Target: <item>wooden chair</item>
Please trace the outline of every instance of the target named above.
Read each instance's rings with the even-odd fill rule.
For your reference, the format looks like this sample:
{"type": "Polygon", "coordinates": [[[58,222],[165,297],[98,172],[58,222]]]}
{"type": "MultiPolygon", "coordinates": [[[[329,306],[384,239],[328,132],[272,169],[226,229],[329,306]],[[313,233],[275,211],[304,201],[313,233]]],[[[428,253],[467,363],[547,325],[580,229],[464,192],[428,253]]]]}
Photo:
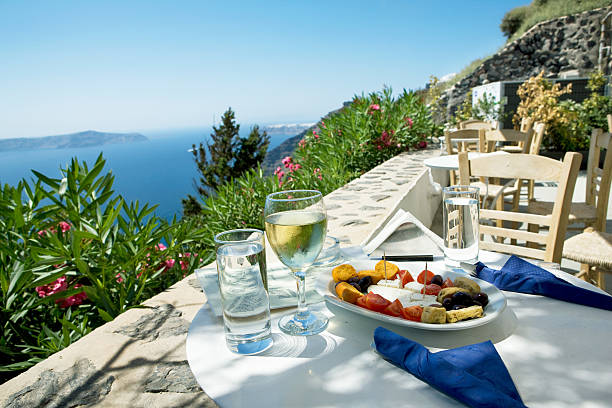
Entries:
{"type": "Polygon", "coordinates": [[[514,179],[537,180],[557,182],[559,186],[552,214],[548,215],[538,215],[521,213],[512,211],[480,209],[480,249],[494,251],[559,263],[561,259],[564,239],[568,220],[568,213],[582,156],[578,153],[566,153],[563,162],[536,155],[524,154],[513,154],[475,158],[469,161],[467,153],[463,152],[458,155],[459,165],[459,176],[461,184],[469,184],[470,177],[493,177],[514,179]],[[503,221],[543,225],[549,227],[547,235],[517,229],[503,228],[503,221]],[[509,244],[498,242],[491,242],[483,240],[484,235],[501,238],[509,238],[513,240],[517,240],[517,244],[509,244]],[[526,246],[530,242],[544,245],[545,249],[531,248],[526,246]],[[502,222],[493,227],[482,220],[497,220],[502,222]],[[524,246],[519,245],[518,241],[525,242],[524,246]]]}
{"type": "Polygon", "coordinates": [[[482,129],[487,130],[491,130],[496,127],[493,123],[486,121],[475,119],[470,119],[458,123],[458,130],[467,129],[478,130],[482,129]]]}
{"type": "Polygon", "coordinates": [[[504,129],[488,130],[483,133],[481,138],[480,147],[480,152],[491,152],[496,150],[495,147],[498,142],[513,142],[518,144],[514,147],[520,147],[520,151],[516,153],[529,153],[534,131],[531,127],[527,132],[523,132],[512,129],[504,129]]]}
{"type": "MultiPolygon", "coordinates": [[[[536,122],[533,126],[534,131],[531,145],[529,153],[537,155],[539,154],[543,138],[546,128],[545,124],[540,122],[536,122]]],[[[535,184],[533,180],[529,180],[527,187],[527,195],[528,201],[533,200],[535,184]]]]}
{"type": "MultiPolygon", "coordinates": [[[[450,131],[445,131],[445,141],[447,153],[453,155],[463,151],[474,151],[478,149],[481,131],[474,129],[460,129],[462,130],[450,131]]],[[[456,172],[452,170],[450,172],[451,185],[456,184],[456,172]]]]}
{"type": "MultiPolygon", "coordinates": [[[[511,129],[503,129],[501,130],[481,131],[480,135],[479,146],[481,152],[491,152],[495,150],[495,146],[497,142],[506,141],[519,142],[523,144],[522,153],[529,153],[534,131],[530,129],[526,132],[522,132],[511,129]]],[[[486,183],[482,180],[471,184],[480,188],[480,195],[486,205],[487,200],[496,200],[497,210],[503,210],[504,200],[505,196],[512,196],[512,205],[514,211],[518,210],[520,199],[520,191],[522,184],[522,180],[515,180],[513,184],[509,186],[498,183],[486,183]]]]}
{"type": "Polygon", "coordinates": [[[612,132],[612,114],[608,114],[607,117],[608,128],[608,132],[612,132]]]}
{"type": "MultiPolygon", "coordinates": [[[[527,117],[528,118],[522,118],[520,126],[518,131],[525,133],[529,132],[535,125],[531,118],[527,117]]],[[[511,153],[523,153],[523,142],[518,142],[517,145],[512,145],[502,146],[501,150],[511,153]]]]}
{"type": "MultiPolygon", "coordinates": [[[[586,192],[586,202],[580,202],[572,203],[569,212],[569,224],[584,223],[586,227],[593,227],[599,231],[605,231],[605,227],[612,177],[612,140],[611,133],[605,133],[600,129],[594,129],[591,136],[590,146],[587,169],[586,192]],[[603,168],[599,168],[601,150],[606,148],[606,153],[603,168]]],[[[532,214],[549,214],[552,210],[554,203],[550,202],[531,200],[528,205],[527,211],[532,214]]]]}

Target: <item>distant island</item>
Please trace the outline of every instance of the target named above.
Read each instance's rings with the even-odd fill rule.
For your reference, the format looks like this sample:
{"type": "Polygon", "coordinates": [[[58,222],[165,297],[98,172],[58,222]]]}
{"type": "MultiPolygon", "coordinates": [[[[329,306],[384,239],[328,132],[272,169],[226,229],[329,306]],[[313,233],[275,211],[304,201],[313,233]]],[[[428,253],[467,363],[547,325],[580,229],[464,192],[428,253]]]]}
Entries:
{"type": "Polygon", "coordinates": [[[76,148],[97,146],[109,144],[119,144],[148,141],[148,138],[139,133],[111,133],[89,130],[70,134],[51,136],[27,138],[18,138],[0,139],[0,151],[27,150],[50,149],[59,149],[76,148]]]}
{"type": "Polygon", "coordinates": [[[296,135],[301,132],[310,128],[317,123],[301,123],[299,124],[278,124],[265,126],[263,129],[269,134],[279,134],[296,135]]]}

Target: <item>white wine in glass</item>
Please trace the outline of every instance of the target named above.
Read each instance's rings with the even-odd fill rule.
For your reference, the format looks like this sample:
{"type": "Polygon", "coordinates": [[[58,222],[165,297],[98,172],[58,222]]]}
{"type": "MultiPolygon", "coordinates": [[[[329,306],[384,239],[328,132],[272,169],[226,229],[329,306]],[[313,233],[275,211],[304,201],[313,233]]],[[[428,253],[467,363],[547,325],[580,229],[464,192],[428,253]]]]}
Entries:
{"type": "Polygon", "coordinates": [[[293,190],[274,193],[267,196],[264,213],[266,231],[270,245],[282,263],[291,269],[296,278],[298,290],[298,311],[294,314],[284,316],[279,322],[279,327],[283,332],[293,335],[311,335],[319,333],[327,327],[328,319],[322,314],[309,311],[305,302],[305,278],[307,269],[315,262],[322,248],[326,236],[327,224],[326,213],[321,193],[315,190],[293,190]]]}

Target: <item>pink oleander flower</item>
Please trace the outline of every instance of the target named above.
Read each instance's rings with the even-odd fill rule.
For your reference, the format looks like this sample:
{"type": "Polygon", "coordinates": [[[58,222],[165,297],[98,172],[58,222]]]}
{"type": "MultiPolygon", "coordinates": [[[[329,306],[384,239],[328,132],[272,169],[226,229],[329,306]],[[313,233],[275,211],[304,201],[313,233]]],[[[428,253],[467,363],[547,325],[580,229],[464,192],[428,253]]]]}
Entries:
{"type": "Polygon", "coordinates": [[[376,146],[378,150],[382,150],[382,146],[380,145],[378,145],[376,146]]]}
{"type": "Polygon", "coordinates": [[[313,132],[313,134],[315,138],[315,139],[319,139],[320,135],[319,137],[319,134],[313,132]]]}
{"type": "Polygon", "coordinates": [[[326,129],[326,125],[324,121],[322,121],[322,127],[326,129]]]}
{"type": "Polygon", "coordinates": [[[369,107],[370,110],[373,111],[379,111],[380,109],[380,105],[376,104],[371,104],[369,107]]]}
{"type": "Polygon", "coordinates": [[[67,280],[66,276],[61,276],[55,280],[55,281],[45,285],[34,287],[39,297],[44,297],[52,295],[63,291],[67,289],[67,280]]]}
{"type": "MultiPolygon", "coordinates": [[[[83,301],[87,299],[87,294],[83,291],[64,299],[59,299],[55,302],[62,308],[66,308],[70,306],[77,306],[83,303],[83,301]]],[[[79,284],[75,284],[74,287],[76,289],[84,285],[79,284]]]]}
{"type": "Polygon", "coordinates": [[[401,148],[401,144],[399,142],[397,145],[398,148],[401,148]]]}
{"type": "Polygon", "coordinates": [[[118,272],[115,276],[118,283],[122,283],[124,280],[121,276],[120,272],[119,274],[118,272]]]}
{"type": "Polygon", "coordinates": [[[70,230],[71,228],[70,224],[64,221],[60,221],[59,224],[59,226],[62,232],[66,232],[70,230]]]}
{"type": "Polygon", "coordinates": [[[313,172],[313,174],[317,176],[320,179],[318,180],[322,180],[322,178],[321,169],[319,168],[315,168],[313,172]]]}
{"type": "Polygon", "coordinates": [[[282,159],[282,162],[285,168],[289,168],[292,162],[292,158],[290,156],[286,156],[286,157],[282,159]]]}
{"type": "Polygon", "coordinates": [[[298,170],[303,167],[299,164],[295,164],[293,168],[293,170],[298,170]]]}
{"type": "Polygon", "coordinates": [[[164,262],[166,269],[171,269],[175,264],[175,260],[173,259],[168,259],[164,261],[164,262]]]}
{"type": "Polygon", "coordinates": [[[167,248],[163,243],[159,243],[159,244],[155,246],[155,249],[159,251],[163,251],[167,249],[167,248]]]}
{"type": "Polygon", "coordinates": [[[287,181],[290,182],[292,182],[294,179],[291,177],[289,177],[287,181]]]}
{"type": "Polygon", "coordinates": [[[304,148],[306,145],[306,141],[305,139],[301,139],[298,144],[300,148],[304,148]]]}
{"type": "Polygon", "coordinates": [[[413,124],[413,120],[409,117],[405,117],[404,119],[406,124],[410,127],[408,128],[412,128],[413,124]]]}
{"type": "Polygon", "coordinates": [[[420,141],[419,143],[418,141],[417,147],[421,149],[425,149],[427,146],[427,142],[425,141],[420,141]]]}

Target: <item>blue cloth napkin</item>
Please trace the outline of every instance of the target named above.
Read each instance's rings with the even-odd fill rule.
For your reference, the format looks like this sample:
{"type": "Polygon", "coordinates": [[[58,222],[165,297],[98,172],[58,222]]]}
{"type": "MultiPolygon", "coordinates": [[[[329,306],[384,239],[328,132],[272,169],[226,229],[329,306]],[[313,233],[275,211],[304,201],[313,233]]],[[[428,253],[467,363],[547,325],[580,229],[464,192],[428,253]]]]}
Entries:
{"type": "Polygon", "coordinates": [[[420,344],[379,326],[374,333],[374,342],[376,350],[386,359],[447,395],[471,407],[483,408],[504,407],[525,407],[503,361],[490,341],[433,353],[420,344]]]}
{"type": "Polygon", "coordinates": [[[564,301],[612,311],[612,296],[599,293],[575,286],[557,277],[551,273],[539,267],[513,255],[508,260],[501,270],[490,269],[480,262],[475,266],[479,278],[492,284],[502,290],[531,294],[541,295],[564,301]]]}

